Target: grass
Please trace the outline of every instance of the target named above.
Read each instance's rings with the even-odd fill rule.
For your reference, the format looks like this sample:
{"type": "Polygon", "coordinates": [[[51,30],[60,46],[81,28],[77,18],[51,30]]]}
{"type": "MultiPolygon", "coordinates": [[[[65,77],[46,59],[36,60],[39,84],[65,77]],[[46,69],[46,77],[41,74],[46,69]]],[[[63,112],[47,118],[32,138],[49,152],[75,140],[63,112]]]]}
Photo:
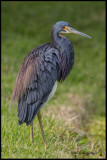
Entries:
{"type": "Polygon", "coordinates": [[[1,79],[2,83],[1,124],[1,157],[4,158],[105,158],[105,84],[105,2],[98,1],[94,2],[90,1],[78,2],[37,2],[15,2],[9,1],[3,2],[2,0],[1,4],[2,14],[1,18],[2,23],[1,27],[2,31],[1,37],[2,65],[1,63],[2,71],[2,75],[1,79]],[[29,133],[30,135],[30,128],[23,124],[20,126],[18,125],[17,108],[17,103],[10,107],[10,100],[15,80],[20,66],[27,53],[40,44],[47,42],[51,42],[50,33],[52,27],[57,21],[69,21],[72,27],[92,37],[92,39],[83,38],[76,35],[66,35],[73,43],[75,54],[75,64],[73,70],[64,82],[58,85],[58,88],[52,100],[41,110],[43,118],[43,122],[47,143],[47,151],[45,152],[41,133],[37,118],[34,119],[34,138],[33,143],[30,143],[29,133]]]}

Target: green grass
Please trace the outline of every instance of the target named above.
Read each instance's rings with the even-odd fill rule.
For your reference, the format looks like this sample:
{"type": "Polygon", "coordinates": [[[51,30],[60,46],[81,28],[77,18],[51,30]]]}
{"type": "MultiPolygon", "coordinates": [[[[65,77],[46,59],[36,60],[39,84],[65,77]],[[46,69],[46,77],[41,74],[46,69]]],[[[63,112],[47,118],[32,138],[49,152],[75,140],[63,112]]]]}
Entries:
{"type": "Polygon", "coordinates": [[[2,63],[1,65],[2,69],[2,96],[1,119],[1,157],[4,158],[105,158],[105,2],[94,2],[90,1],[78,2],[35,2],[5,2],[1,2],[2,15],[1,17],[2,23],[1,27],[2,31],[1,39],[2,63]],[[34,48],[40,44],[51,41],[50,35],[52,26],[58,21],[62,21],[62,20],[70,23],[72,27],[92,37],[92,39],[89,39],[75,35],[66,35],[71,40],[74,47],[75,55],[75,64],[73,70],[64,82],[58,85],[58,88],[53,98],[41,111],[42,113],[42,117],[47,143],[47,150],[45,153],[40,127],[36,116],[34,120],[34,138],[33,143],[30,143],[30,128],[23,124],[20,126],[18,125],[17,108],[17,103],[10,107],[10,100],[12,91],[19,68],[25,56],[34,48]]]}

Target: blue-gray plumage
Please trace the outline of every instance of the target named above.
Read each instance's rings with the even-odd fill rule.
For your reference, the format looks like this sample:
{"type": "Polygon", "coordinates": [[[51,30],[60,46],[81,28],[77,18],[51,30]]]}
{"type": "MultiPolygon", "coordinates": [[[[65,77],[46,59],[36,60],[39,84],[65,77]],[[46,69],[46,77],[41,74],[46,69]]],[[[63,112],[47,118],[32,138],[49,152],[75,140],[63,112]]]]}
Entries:
{"type": "Polygon", "coordinates": [[[24,122],[28,125],[31,123],[39,111],[40,109],[46,102],[50,97],[50,94],[54,94],[54,93],[56,89],[56,82],[64,81],[70,72],[74,64],[74,51],[72,43],[64,36],[61,34],[66,33],[72,33],[79,34],[86,37],[90,38],[92,38],[87,35],[80,32],[70,27],[70,26],[67,22],[61,21],[59,22],[58,22],[53,26],[51,34],[52,44],[50,43],[43,44],[39,46],[29,53],[24,60],[18,74],[13,92],[12,97],[12,101],[16,99],[18,100],[18,110],[19,124],[21,124],[24,122]]]}
{"type": "MultiPolygon", "coordinates": [[[[44,44],[39,47],[38,47],[31,52],[30,53],[27,58],[28,59],[30,60],[31,59],[33,60],[31,64],[34,70],[32,73],[31,77],[30,75],[31,81],[28,85],[27,84],[26,90],[21,98],[19,98],[18,105],[18,110],[19,124],[23,123],[21,122],[26,122],[27,125],[29,125],[35,117],[42,105],[46,102],[54,84],[58,78],[58,52],[54,47],[52,44],[46,43],[48,44],[44,44]],[[38,57],[38,62],[37,60],[38,57]]],[[[23,64],[25,64],[26,58],[24,62],[23,64]]],[[[30,67],[30,65],[26,67],[30,67]]],[[[26,82],[26,79],[25,80],[26,82]]]]}

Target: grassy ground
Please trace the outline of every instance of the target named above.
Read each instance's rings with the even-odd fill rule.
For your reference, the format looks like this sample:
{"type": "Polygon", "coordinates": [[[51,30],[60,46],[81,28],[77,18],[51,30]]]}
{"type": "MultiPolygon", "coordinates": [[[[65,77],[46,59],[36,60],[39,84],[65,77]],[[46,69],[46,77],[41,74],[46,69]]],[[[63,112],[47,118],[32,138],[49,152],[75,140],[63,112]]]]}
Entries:
{"type": "Polygon", "coordinates": [[[105,158],[105,2],[93,2],[91,1],[81,2],[18,2],[2,2],[2,23],[1,27],[2,31],[2,38],[1,36],[2,44],[2,85],[1,130],[1,148],[2,146],[1,154],[2,158],[105,158]],[[27,53],[40,44],[47,42],[51,42],[50,34],[53,24],[61,20],[69,22],[72,27],[92,37],[92,39],[83,38],[76,35],[66,35],[72,41],[75,52],[75,64],[73,70],[64,83],[58,85],[58,88],[56,93],[52,100],[41,110],[43,117],[43,123],[47,141],[47,151],[45,152],[37,116],[34,121],[34,140],[32,144],[29,137],[30,131],[30,127],[28,127],[24,124],[20,126],[18,125],[17,110],[17,104],[10,106],[10,100],[14,83],[20,66],[27,53]]]}

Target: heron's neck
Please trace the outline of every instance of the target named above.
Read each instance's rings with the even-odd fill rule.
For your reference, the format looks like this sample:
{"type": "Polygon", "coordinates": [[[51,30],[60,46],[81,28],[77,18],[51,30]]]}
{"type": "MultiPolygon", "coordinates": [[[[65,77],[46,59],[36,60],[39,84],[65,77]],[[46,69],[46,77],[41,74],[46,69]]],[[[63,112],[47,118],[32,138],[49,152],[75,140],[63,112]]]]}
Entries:
{"type": "Polygon", "coordinates": [[[72,68],[74,63],[74,50],[72,44],[66,37],[62,36],[61,36],[57,33],[54,32],[54,29],[52,32],[51,39],[52,37],[52,41],[55,47],[59,49],[60,52],[58,53],[60,54],[59,57],[60,67],[60,71],[61,75],[60,76],[60,80],[64,80],[67,76],[72,68]]]}
{"type": "Polygon", "coordinates": [[[65,37],[54,31],[54,29],[53,29],[51,34],[51,38],[54,46],[60,50],[62,52],[64,53],[62,54],[69,54],[73,51],[70,49],[73,49],[73,47],[70,41],[65,37]]]}

